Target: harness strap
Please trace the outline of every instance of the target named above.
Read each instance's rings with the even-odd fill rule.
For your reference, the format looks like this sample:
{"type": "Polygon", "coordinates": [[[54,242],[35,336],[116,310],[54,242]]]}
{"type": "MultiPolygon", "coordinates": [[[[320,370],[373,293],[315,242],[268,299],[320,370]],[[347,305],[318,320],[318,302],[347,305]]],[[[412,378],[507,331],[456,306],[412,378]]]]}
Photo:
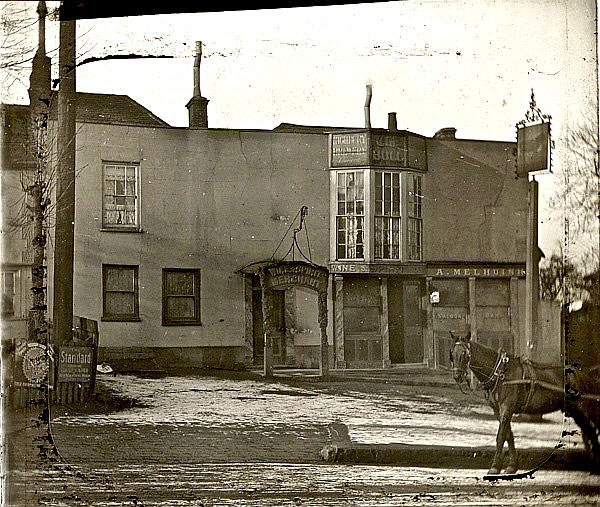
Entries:
{"type": "Polygon", "coordinates": [[[520,411],[525,412],[529,405],[533,397],[536,385],[536,378],[535,369],[531,363],[531,360],[526,359],[522,361],[523,369],[523,379],[529,381],[529,390],[524,404],[520,411]]]}

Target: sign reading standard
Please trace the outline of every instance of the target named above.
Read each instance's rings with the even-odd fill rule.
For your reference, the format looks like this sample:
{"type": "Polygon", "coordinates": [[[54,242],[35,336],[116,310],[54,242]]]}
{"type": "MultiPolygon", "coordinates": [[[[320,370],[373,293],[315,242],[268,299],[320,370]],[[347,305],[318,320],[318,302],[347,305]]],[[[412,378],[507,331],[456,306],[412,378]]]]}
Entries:
{"type": "Polygon", "coordinates": [[[59,349],[58,368],[58,382],[90,382],[92,374],[92,348],[88,347],[65,347],[61,346],[59,349]]]}

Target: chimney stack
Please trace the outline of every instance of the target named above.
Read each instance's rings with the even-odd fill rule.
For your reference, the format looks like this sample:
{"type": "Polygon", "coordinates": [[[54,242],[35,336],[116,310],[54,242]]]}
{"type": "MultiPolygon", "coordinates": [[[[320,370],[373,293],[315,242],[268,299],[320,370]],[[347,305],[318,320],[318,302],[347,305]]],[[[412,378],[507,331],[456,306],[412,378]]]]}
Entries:
{"type": "Polygon", "coordinates": [[[365,124],[365,128],[371,129],[370,115],[370,106],[372,95],[372,85],[368,84],[367,86],[366,84],[366,98],[364,108],[365,124]]]}
{"type": "Polygon", "coordinates": [[[434,134],[433,139],[450,140],[455,140],[456,138],[456,131],[457,129],[453,127],[448,127],[440,129],[434,134]]]}
{"type": "Polygon", "coordinates": [[[389,112],[388,115],[388,130],[391,131],[397,131],[397,123],[396,112],[389,112]]]}
{"type": "Polygon", "coordinates": [[[49,105],[51,90],[51,63],[50,58],[46,55],[45,42],[45,19],[48,12],[45,1],[39,1],[37,7],[38,21],[39,25],[38,32],[38,47],[32,62],[32,71],[30,77],[30,85],[28,91],[33,114],[37,114],[41,110],[47,111],[49,105]]]}
{"type": "Polygon", "coordinates": [[[202,97],[200,89],[200,68],[202,53],[202,43],[199,41],[196,42],[196,52],[194,64],[194,89],[193,96],[186,105],[189,113],[189,128],[208,128],[208,120],[207,107],[209,100],[203,97],[202,97]]]}

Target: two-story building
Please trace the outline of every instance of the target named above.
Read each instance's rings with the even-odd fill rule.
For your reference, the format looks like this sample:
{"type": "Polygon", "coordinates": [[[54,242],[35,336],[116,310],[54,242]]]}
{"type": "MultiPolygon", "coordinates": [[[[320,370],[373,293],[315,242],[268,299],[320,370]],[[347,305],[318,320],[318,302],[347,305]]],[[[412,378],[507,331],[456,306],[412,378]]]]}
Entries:
{"type": "MultiPolygon", "coordinates": [[[[301,207],[308,210],[298,245],[330,273],[327,303],[330,364],[337,368],[378,367],[410,363],[446,365],[450,330],[465,334],[469,329],[476,340],[517,351],[522,347],[524,324],[527,183],[514,177],[515,143],[456,139],[455,129],[443,128],[432,137],[394,129],[346,129],[283,124],[272,130],[218,129],[208,127],[208,100],[196,93],[188,104],[190,128],[171,127],[128,97],[77,93],[77,109],[74,280],[74,314],[99,321],[100,357],[120,368],[247,367],[262,362],[264,340],[262,291],[256,266],[286,255],[301,207]]],[[[301,287],[289,287],[274,296],[274,363],[300,367],[316,367],[319,362],[319,329],[315,294],[301,287]]],[[[5,323],[26,317],[27,264],[26,232],[3,230],[3,316],[5,323]]],[[[4,225],[16,211],[13,205],[19,196],[19,154],[12,148],[3,150],[2,177],[4,225]]],[[[27,113],[27,107],[10,105],[4,107],[4,145],[16,147],[20,137],[14,118],[27,113]]],[[[49,300],[52,305],[53,259],[49,248],[49,300]]]]}

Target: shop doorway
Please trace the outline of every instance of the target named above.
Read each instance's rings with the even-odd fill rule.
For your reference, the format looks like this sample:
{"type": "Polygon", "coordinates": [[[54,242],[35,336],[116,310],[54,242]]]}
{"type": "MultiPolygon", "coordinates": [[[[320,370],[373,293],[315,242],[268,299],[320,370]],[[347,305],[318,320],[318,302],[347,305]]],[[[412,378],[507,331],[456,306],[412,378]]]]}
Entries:
{"type": "Polygon", "coordinates": [[[388,318],[390,362],[394,364],[405,363],[422,363],[424,359],[423,329],[421,301],[422,290],[419,280],[410,280],[391,276],[388,280],[388,318]]]}

